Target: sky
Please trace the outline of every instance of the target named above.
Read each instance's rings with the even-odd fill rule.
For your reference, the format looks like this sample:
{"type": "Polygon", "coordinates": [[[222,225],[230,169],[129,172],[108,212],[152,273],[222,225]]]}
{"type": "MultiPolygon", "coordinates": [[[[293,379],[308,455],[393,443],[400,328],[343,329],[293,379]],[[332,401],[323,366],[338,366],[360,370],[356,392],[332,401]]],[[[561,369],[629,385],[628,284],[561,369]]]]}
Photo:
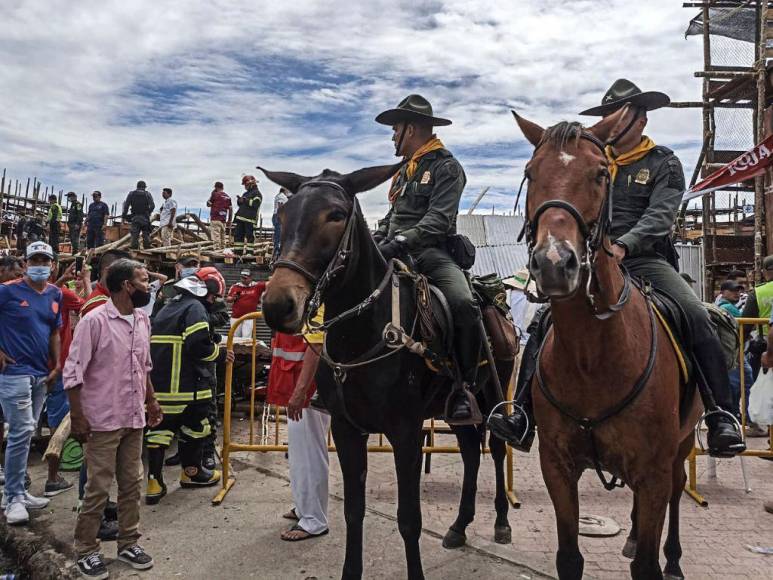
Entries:
{"type": "MultiPolygon", "coordinates": [[[[490,187],[477,212],[511,212],[515,192],[532,149],[516,127],[509,109],[546,126],[562,120],[586,120],[575,113],[596,104],[616,78],[627,77],[645,90],[663,90],[675,101],[700,100],[700,82],[692,74],[702,66],[700,38],[683,36],[694,10],[682,8],[680,0],[515,0],[376,0],[210,1],[4,0],[3,39],[0,45],[0,163],[15,179],[36,176],[46,185],[85,194],[99,188],[108,203],[120,202],[140,178],[159,199],[162,187],[172,187],[180,207],[202,207],[215,180],[223,181],[229,194],[239,193],[242,174],[256,174],[265,199],[261,215],[270,223],[271,201],[278,190],[254,166],[315,176],[327,167],[342,172],[396,161],[389,128],[375,124],[374,117],[412,92],[429,98],[437,115],[453,119],[453,126],[439,128],[438,135],[463,164],[468,180],[461,206],[464,212],[483,187],[490,187]]],[[[678,152],[689,179],[701,144],[700,110],[666,109],[650,114],[649,136],[678,152]]],[[[367,217],[376,218],[387,212],[385,186],[360,196],[367,217]]]]}

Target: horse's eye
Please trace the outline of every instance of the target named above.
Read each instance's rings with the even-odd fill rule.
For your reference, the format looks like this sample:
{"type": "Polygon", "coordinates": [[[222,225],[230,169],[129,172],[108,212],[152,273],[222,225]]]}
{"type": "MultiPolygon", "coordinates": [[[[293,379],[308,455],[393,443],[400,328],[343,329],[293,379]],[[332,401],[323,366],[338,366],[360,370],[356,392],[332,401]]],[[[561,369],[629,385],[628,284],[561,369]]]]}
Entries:
{"type": "Polygon", "coordinates": [[[346,215],[344,212],[340,211],[333,211],[328,214],[328,221],[335,222],[343,221],[346,219],[346,215]]]}

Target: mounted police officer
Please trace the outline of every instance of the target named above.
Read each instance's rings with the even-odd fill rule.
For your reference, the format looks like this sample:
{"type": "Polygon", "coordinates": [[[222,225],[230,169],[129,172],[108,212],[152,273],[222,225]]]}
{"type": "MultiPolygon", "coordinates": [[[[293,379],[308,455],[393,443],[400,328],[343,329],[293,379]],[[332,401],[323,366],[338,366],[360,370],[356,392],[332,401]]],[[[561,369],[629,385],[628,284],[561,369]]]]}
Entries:
{"type": "Polygon", "coordinates": [[[380,222],[374,236],[386,261],[408,254],[413,258],[418,271],[424,274],[442,291],[453,313],[455,345],[460,377],[446,405],[446,418],[449,423],[462,424],[474,422],[479,412],[468,392],[475,380],[481,345],[479,330],[480,311],[474,299],[466,276],[451,256],[447,246],[450,237],[456,234],[456,218],[466,178],[463,168],[433,132],[433,126],[449,126],[452,121],[434,116],[431,104],[420,95],[409,95],[395,108],[383,112],[376,117],[376,122],[392,127],[396,156],[403,157],[407,162],[393,180],[389,192],[390,210],[380,222]]]}
{"type": "MultiPolygon", "coordinates": [[[[707,415],[709,453],[715,456],[730,457],[746,448],[736,423],[729,412],[732,408],[727,368],[721,345],[706,310],[684,279],[678,274],[676,253],[672,240],[672,227],[686,186],[680,161],[670,149],[657,145],[643,133],[647,123],[647,112],[669,105],[670,97],[660,92],[643,92],[633,83],[625,79],[618,79],[603,97],[601,105],[582,111],[583,115],[608,117],[627,104],[631,105],[633,117],[629,123],[606,148],[610,174],[613,183],[612,216],[610,230],[611,252],[632,276],[648,280],[654,288],[664,291],[680,305],[688,320],[692,332],[691,351],[707,382],[700,389],[707,415]]],[[[518,379],[517,406],[510,418],[494,415],[489,423],[492,431],[518,449],[528,451],[533,439],[533,427],[530,386],[545,325],[537,324],[530,331],[542,326],[542,331],[532,332],[526,347],[518,379]]]]}

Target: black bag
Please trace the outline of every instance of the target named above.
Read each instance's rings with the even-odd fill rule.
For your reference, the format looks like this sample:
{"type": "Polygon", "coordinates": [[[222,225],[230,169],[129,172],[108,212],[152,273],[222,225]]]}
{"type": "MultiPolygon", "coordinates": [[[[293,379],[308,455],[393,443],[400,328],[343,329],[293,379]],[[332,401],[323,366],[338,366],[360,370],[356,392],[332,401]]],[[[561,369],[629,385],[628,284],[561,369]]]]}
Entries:
{"type": "Polygon", "coordinates": [[[466,236],[460,234],[456,234],[447,237],[447,251],[457,265],[463,270],[468,270],[474,265],[476,252],[475,246],[472,243],[466,236]]]}

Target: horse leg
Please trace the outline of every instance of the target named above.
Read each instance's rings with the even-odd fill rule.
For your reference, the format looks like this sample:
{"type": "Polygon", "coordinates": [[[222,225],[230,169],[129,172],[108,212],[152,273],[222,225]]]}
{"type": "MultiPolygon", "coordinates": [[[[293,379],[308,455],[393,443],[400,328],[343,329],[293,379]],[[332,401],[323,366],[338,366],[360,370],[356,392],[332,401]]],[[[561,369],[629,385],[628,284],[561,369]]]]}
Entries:
{"type": "Polygon", "coordinates": [[[659,561],[659,549],[666,509],[671,493],[671,473],[657,474],[640,483],[634,491],[637,506],[636,513],[636,530],[637,534],[636,553],[630,566],[632,579],[637,580],[662,580],[663,576],[659,561]]]}
{"type": "Polygon", "coordinates": [[[664,547],[664,553],[666,557],[666,565],[664,573],[664,577],[669,580],[676,580],[683,579],[684,575],[680,566],[680,559],[682,555],[679,528],[679,519],[680,503],[687,477],[684,467],[684,460],[689,453],[694,444],[693,435],[691,434],[682,443],[673,467],[673,479],[669,509],[669,521],[667,537],[664,547]]]}
{"type": "Polygon", "coordinates": [[[495,542],[501,544],[510,544],[512,540],[512,532],[508,520],[509,503],[506,492],[505,485],[505,473],[504,468],[506,453],[506,446],[505,442],[497,437],[489,435],[489,446],[492,459],[494,463],[496,479],[495,486],[495,508],[497,516],[495,522],[495,542]]]}
{"type": "Polygon", "coordinates": [[[397,512],[398,528],[404,541],[408,574],[408,580],[424,580],[424,575],[421,559],[419,542],[422,526],[422,520],[420,499],[421,447],[421,424],[414,433],[402,434],[400,438],[389,438],[394,450],[394,459],[396,468],[398,488],[398,508],[397,512]]]}
{"type": "Polygon", "coordinates": [[[344,566],[342,574],[342,580],[357,580],[362,577],[363,567],[363,523],[365,512],[365,488],[367,473],[367,436],[362,435],[344,420],[336,421],[334,417],[332,432],[344,481],[344,509],[346,525],[346,548],[344,566]]]}
{"type": "Polygon", "coordinates": [[[451,426],[459,445],[464,467],[462,488],[458,516],[447,532],[443,539],[443,547],[449,549],[458,548],[464,545],[466,541],[465,529],[474,520],[477,488],[477,481],[480,463],[480,442],[478,429],[473,426],[451,426]]]}
{"type": "Polygon", "coordinates": [[[636,554],[637,542],[636,544],[637,536],[637,507],[636,496],[634,495],[633,507],[631,514],[631,528],[622,552],[623,556],[630,559],[634,558],[636,554]]]}
{"type": "Polygon", "coordinates": [[[579,580],[583,577],[584,560],[579,550],[578,542],[579,520],[579,506],[577,482],[579,477],[572,470],[567,463],[543,450],[542,444],[540,450],[540,460],[544,480],[554,508],[556,518],[558,541],[558,551],[556,557],[556,564],[559,580],[579,580]]]}

